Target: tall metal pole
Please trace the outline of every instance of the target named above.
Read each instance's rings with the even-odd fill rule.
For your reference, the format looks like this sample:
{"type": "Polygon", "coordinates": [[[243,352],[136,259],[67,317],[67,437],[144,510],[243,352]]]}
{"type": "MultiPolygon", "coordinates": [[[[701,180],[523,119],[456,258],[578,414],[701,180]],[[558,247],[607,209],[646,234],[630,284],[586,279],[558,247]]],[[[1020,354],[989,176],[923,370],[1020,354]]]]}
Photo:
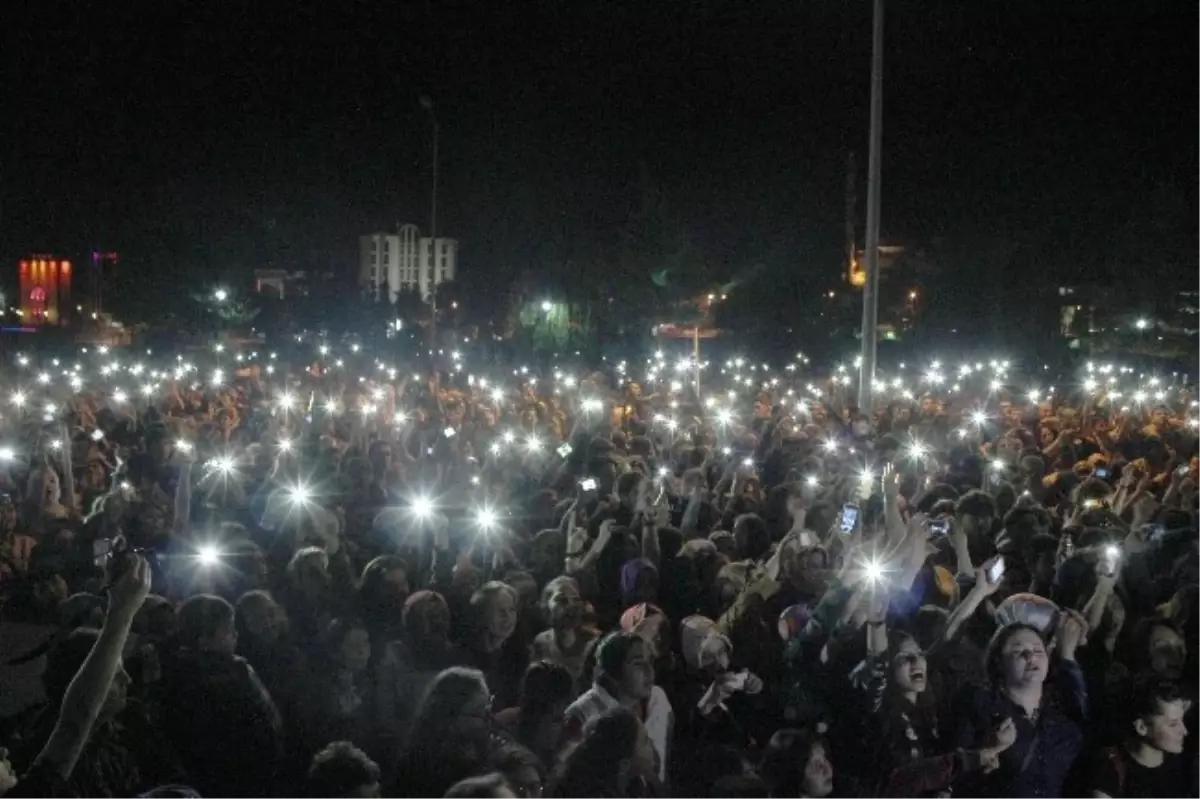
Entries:
{"type": "Polygon", "coordinates": [[[881,172],[881,154],[884,0],[874,0],[870,110],[870,124],[867,213],[865,240],[866,278],[863,295],[863,309],[861,339],[861,365],[858,392],[858,406],[863,413],[870,413],[873,406],[873,386],[875,374],[879,283],[879,239],[881,172]]]}
{"type": "Polygon", "coordinates": [[[436,350],[438,341],[437,336],[437,306],[438,266],[437,239],[437,208],[439,127],[432,101],[428,96],[421,96],[420,101],[422,106],[429,114],[432,125],[432,179],[430,229],[430,245],[431,277],[432,285],[430,293],[431,319],[430,327],[431,349],[436,350]]]}

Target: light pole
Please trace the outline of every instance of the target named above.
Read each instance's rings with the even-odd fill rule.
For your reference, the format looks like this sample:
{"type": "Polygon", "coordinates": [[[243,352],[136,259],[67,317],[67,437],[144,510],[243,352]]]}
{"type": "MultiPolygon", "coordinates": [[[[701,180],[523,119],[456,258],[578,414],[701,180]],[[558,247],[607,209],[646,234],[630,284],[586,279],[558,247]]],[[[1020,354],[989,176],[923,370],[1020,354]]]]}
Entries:
{"type": "Polygon", "coordinates": [[[439,127],[432,100],[428,95],[422,95],[419,100],[420,104],[428,113],[432,128],[432,178],[430,224],[430,253],[432,286],[430,292],[431,320],[430,328],[431,350],[437,350],[437,299],[436,294],[438,283],[437,222],[438,153],[439,135],[439,127]]]}
{"type": "Polygon", "coordinates": [[[861,338],[861,363],[858,393],[858,406],[862,412],[871,413],[876,356],[879,267],[878,259],[881,176],[881,148],[883,69],[883,30],[884,0],[874,0],[870,113],[867,216],[865,240],[866,278],[863,294],[863,308],[861,338]]]}

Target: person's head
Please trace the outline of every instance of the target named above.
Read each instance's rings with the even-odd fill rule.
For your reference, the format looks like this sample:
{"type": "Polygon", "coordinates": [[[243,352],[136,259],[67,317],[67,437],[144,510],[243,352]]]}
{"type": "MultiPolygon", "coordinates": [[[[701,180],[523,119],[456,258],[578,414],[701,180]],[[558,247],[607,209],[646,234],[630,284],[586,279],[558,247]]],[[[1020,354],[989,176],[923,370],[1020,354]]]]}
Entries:
{"type": "Polygon", "coordinates": [[[181,645],[198,651],[207,651],[233,654],[236,649],[237,639],[234,609],[226,600],[214,595],[200,594],[187,599],[180,608],[178,615],[179,623],[178,638],[181,645]]]}
{"type": "Polygon", "coordinates": [[[294,587],[305,593],[314,593],[323,590],[329,585],[330,577],[328,572],[329,562],[329,555],[322,548],[310,546],[299,549],[291,558],[287,567],[287,573],[289,580],[294,587]]]}
{"type": "Polygon", "coordinates": [[[347,799],[373,799],[380,795],[380,770],[377,764],[361,750],[348,741],[336,741],[328,745],[314,756],[307,775],[306,792],[309,797],[343,797],[347,799]]]}
{"type": "Polygon", "coordinates": [[[657,755],[642,724],[632,712],[622,707],[615,707],[589,721],[585,727],[583,740],[566,758],[556,778],[552,796],[627,796],[630,783],[634,778],[652,776],[657,768],[657,755]]]}
{"type": "Polygon", "coordinates": [[[322,643],[330,663],[355,675],[367,669],[371,656],[370,634],[365,626],[358,622],[350,620],[334,620],[322,634],[322,643]]]}
{"type": "Polygon", "coordinates": [[[769,551],[771,540],[767,526],[763,519],[755,514],[743,514],[735,520],[733,532],[738,558],[756,560],[762,558],[769,551]]]}
{"type": "Polygon", "coordinates": [[[545,771],[537,756],[524,746],[516,743],[506,743],[498,748],[490,757],[490,765],[502,774],[515,795],[524,799],[534,799],[542,796],[545,771]]]}
{"type": "Polygon", "coordinates": [[[492,724],[490,692],[482,673],[477,670],[453,667],[440,672],[429,685],[420,701],[409,732],[409,748],[437,756],[477,763],[481,762],[487,750],[492,724]]]}
{"type": "Polygon", "coordinates": [[[616,478],[615,491],[622,505],[630,511],[634,508],[644,477],[636,472],[627,472],[616,478]]]}
{"type": "Polygon", "coordinates": [[[928,668],[925,654],[916,640],[908,634],[897,631],[889,635],[889,645],[888,652],[891,658],[890,683],[894,690],[904,694],[925,692],[927,685],[928,668]]]}
{"type": "Polygon", "coordinates": [[[274,643],[286,632],[287,622],[286,612],[271,596],[268,592],[262,590],[248,591],[238,599],[236,613],[237,630],[239,635],[254,639],[263,643],[274,643]]]}
{"type": "Polygon", "coordinates": [[[1169,754],[1181,753],[1188,732],[1183,719],[1190,708],[1191,702],[1182,695],[1176,683],[1151,677],[1134,681],[1124,705],[1127,714],[1127,724],[1125,732],[1132,742],[1142,744],[1169,754]]]}
{"type": "Polygon", "coordinates": [[[621,631],[608,634],[597,646],[594,682],[602,687],[615,697],[643,700],[649,698],[654,684],[654,668],[652,656],[644,640],[634,633],[621,631]]]}
{"type": "Polygon", "coordinates": [[[998,629],[993,636],[987,648],[986,659],[988,677],[995,686],[1011,690],[1016,690],[1042,684],[1047,676],[1049,660],[1044,637],[1035,627],[1021,623],[1014,623],[998,629]]]}
{"type": "Polygon", "coordinates": [[[402,558],[389,555],[381,555],[369,561],[362,571],[359,586],[359,599],[363,613],[375,612],[390,613],[399,611],[409,593],[409,585],[407,564],[402,558]]]}
{"type": "Polygon", "coordinates": [[[1181,631],[1169,621],[1160,618],[1142,619],[1133,629],[1130,648],[1135,672],[1169,680],[1180,680],[1187,655],[1186,641],[1181,631]]]}
{"type": "Polygon", "coordinates": [[[544,718],[560,719],[573,696],[574,687],[572,675],[564,666],[545,660],[532,662],[527,668],[522,680],[520,692],[520,704],[523,722],[527,719],[535,722],[544,718]]]}
{"type": "MultiPolygon", "coordinates": [[[[45,669],[42,674],[43,689],[52,707],[60,706],[69,686],[99,638],[99,631],[91,628],[77,628],[55,644],[48,652],[45,669]]],[[[124,710],[127,700],[127,692],[131,679],[121,664],[108,688],[100,713],[100,719],[111,719],[124,710]]]]}
{"type": "Polygon", "coordinates": [[[486,637],[494,647],[504,643],[512,636],[516,626],[518,615],[518,596],[516,590],[507,584],[499,581],[490,581],[479,588],[471,597],[470,604],[476,619],[477,629],[480,635],[486,637]]]}
{"type": "Polygon", "coordinates": [[[963,495],[957,502],[955,510],[957,519],[967,534],[987,534],[990,530],[993,520],[996,516],[996,504],[991,496],[981,490],[972,490],[963,495]]]}
{"type": "Polygon", "coordinates": [[[805,730],[788,728],[779,730],[772,735],[762,759],[759,770],[769,787],[771,797],[824,797],[830,795],[833,785],[833,768],[828,756],[828,748],[824,740],[818,734],[805,730]]]}
{"type": "Polygon", "coordinates": [[[409,596],[404,605],[402,613],[402,622],[405,633],[417,648],[428,648],[432,643],[445,643],[450,629],[450,612],[444,596],[436,592],[427,590],[420,590],[409,596]]]}
{"type": "Polygon", "coordinates": [[[584,607],[578,583],[575,579],[564,575],[551,580],[542,591],[540,605],[544,621],[555,629],[575,629],[582,623],[584,607]]]}
{"type": "Polygon", "coordinates": [[[499,772],[493,772],[484,775],[468,777],[457,782],[450,787],[444,795],[445,799],[515,799],[518,795],[514,791],[503,774],[499,772]]]}

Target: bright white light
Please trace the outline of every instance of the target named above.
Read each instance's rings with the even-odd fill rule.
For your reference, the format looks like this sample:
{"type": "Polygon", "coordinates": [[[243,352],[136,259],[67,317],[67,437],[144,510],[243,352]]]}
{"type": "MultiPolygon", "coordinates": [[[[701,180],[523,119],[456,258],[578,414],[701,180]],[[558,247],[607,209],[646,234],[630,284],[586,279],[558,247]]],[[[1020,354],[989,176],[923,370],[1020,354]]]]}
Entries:
{"type": "Polygon", "coordinates": [[[215,352],[220,353],[224,351],[225,347],[223,344],[219,343],[215,345],[215,352]]]}
{"type": "Polygon", "coordinates": [[[156,387],[152,384],[147,383],[142,386],[142,394],[147,397],[152,395],[156,387]]]}
{"type": "Polygon", "coordinates": [[[120,389],[116,389],[113,393],[112,397],[113,401],[119,404],[122,404],[126,402],[128,398],[126,392],[120,389]]]}
{"type": "Polygon", "coordinates": [[[823,443],[823,447],[826,452],[835,452],[838,448],[838,443],[833,439],[826,439],[823,443]]]}
{"type": "Polygon", "coordinates": [[[601,400],[594,398],[590,398],[582,402],[582,409],[586,412],[592,413],[601,411],[603,408],[603,404],[601,400]]]}
{"type": "Polygon", "coordinates": [[[733,418],[732,412],[726,409],[717,412],[716,417],[718,422],[723,425],[727,425],[731,423],[733,418]]]}
{"type": "Polygon", "coordinates": [[[286,453],[291,452],[293,448],[293,442],[289,439],[280,439],[278,442],[278,446],[280,451],[286,453]]]}
{"type": "Polygon", "coordinates": [[[809,475],[805,480],[805,484],[810,487],[816,487],[819,483],[818,477],[809,475]]]}
{"type": "Polygon", "coordinates": [[[1088,391],[1093,391],[1097,386],[1097,380],[1090,378],[1088,378],[1083,381],[1083,387],[1088,391]]]}
{"type": "Polygon", "coordinates": [[[206,567],[211,567],[217,565],[220,560],[220,553],[216,547],[209,545],[198,547],[197,557],[200,565],[206,567]]]}
{"type": "Polygon", "coordinates": [[[483,508],[477,511],[475,518],[476,524],[485,530],[492,528],[498,523],[498,516],[495,511],[489,508],[483,508]]]}
{"type": "Polygon", "coordinates": [[[1139,390],[1133,394],[1133,398],[1136,403],[1141,403],[1145,402],[1148,394],[1144,391],[1139,390]]]}
{"type": "Polygon", "coordinates": [[[985,424],[987,420],[987,415],[984,411],[980,410],[972,413],[970,418],[973,424],[977,426],[981,426],[985,424]]]}
{"type": "Polygon", "coordinates": [[[665,425],[669,430],[673,431],[677,429],[678,425],[677,419],[676,421],[674,418],[666,420],[665,425]]]}
{"type": "Polygon", "coordinates": [[[322,356],[329,354],[329,347],[323,344],[319,346],[319,351],[322,356]]]}
{"type": "Polygon", "coordinates": [[[280,407],[285,410],[291,410],[294,405],[295,399],[293,395],[289,393],[284,393],[279,400],[280,407]]]}
{"type": "Polygon", "coordinates": [[[919,442],[914,442],[909,448],[909,453],[911,457],[919,459],[925,457],[928,453],[927,447],[919,442]]]}
{"type": "Polygon", "coordinates": [[[57,451],[61,450],[63,445],[62,441],[59,439],[54,439],[50,442],[50,446],[52,450],[57,451]]]}
{"type": "Polygon", "coordinates": [[[877,582],[883,578],[883,569],[881,565],[874,561],[870,561],[865,565],[864,573],[867,579],[871,582],[877,582]]]}
{"type": "Polygon", "coordinates": [[[1145,330],[1149,325],[1149,321],[1143,318],[1136,321],[1136,328],[1140,330],[1145,330]]]}
{"type": "Polygon", "coordinates": [[[37,379],[39,383],[44,384],[48,384],[51,380],[51,376],[46,372],[43,372],[39,374],[37,379]]]}
{"type": "Polygon", "coordinates": [[[659,478],[665,478],[669,476],[671,472],[669,468],[664,466],[659,468],[658,473],[659,478]]]}
{"type": "Polygon", "coordinates": [[[504,394],[503,390],[497,388],[492,391],[491,394],[492,401],[497,404],[498,404],[503,400],[504,394]]]}
{"type": "Polygon", "coordinates": [[[992,462],[991,466],[994,471],[1002,471],[1007,467],[1003,460],[996,459],[992,462]]]}
{"type": "Polygon", "coordinates": [[[22,392],[19,391],[13,394],[12,403],[18,407],[18,408],[23,407],[26,402],[27,396],[22,392]]]}
{"type": "Polygon", "coordinates": [[[543,300],[541,304],[541,310],[544,312],[548,312],[552,310],[553,304],[548,300],[543,300]]]}
{"type": "Polygon", "coordinates": [[[861,472],[859,477],[860,483],[864,483],[864,484],[872,482],[875,476],[871,470],[865,470],[861,472]]]}
{"type": "Polygon", "coordinates": [[[427,518],[433,513],[433,502],[428,496],[418,496],[413,500],[411,505],[413,513],[416,517],[422,519],[427,518]]]}
{"type": "Polygon", "coordinates": [[[530,436],[526,441],[526,449],[530,452],[535,452],[541,450],[542,443],[537,436],[530,436]]]}
{"type": "Polygon", "coordinates": [[[228,292],[222,288],[218,288],[214,293],[214,298],[219,302],[224,302],[228,297],[228,292]]]}
{"type": "Polygon", "coordinates": [[[189,441],[182,439],[177,439],[175,442],[175,447],[185,453],[191,453],[193,449],[193,445],[189,441]]]}
{"type": "Polygon", "coordinates": [[[1040,392],[1036,389],[1029,389],[1028,396],[1031,402],[1038,402],[1040,396],[1040,392]]]}
{"type": "Polygon", "coordinates": [[[227,456],[223,456],[214,459],[212,462],[213,468],[222,473],[227,475],[234,471],[235,465],[234,458],[227,456]]]}
{"type": "Polygon", "coordinates": [[[407,419],[406,413],[401,411],[396,413],[393,418],[394,424],[399,425],[405,423],[407,419]]]}
{"type": "Polygon", "coordinates": [[[999,380],[992,380],[989,385],[991,391],[998,391],[1002,385],[999,380]]]}
{"type": "Polygon", "coordinates": [[[15,450],[11,447],[0,447],[0,462],[5,462],[12,461],[15,457],[15,450]]]}
{"type": "Polygon", "coordinates": [[[298,484],[290,489],[289,496],[290,500],[295,504],[300,504],[308,502],[311,498],[311,493],[306,485],[298,484]]]}
{"type": "Polygon", "coordinates": [[[503,433],[502,438],[504,442],[510,444],[514,442],[516,437],[515,432],[508,430],[503,433]]]}
{"type": "Polygon", "coordinates": [[[221,369],[216,369],[212,375],[211,382],[213,386],[218,386],[222,384],[223,380],[223,373],[221,369]]]}
{"type": "Polygon", "coordinates": [[[575,377],[569,375],[564,377],[562,381],[564,385],[568,388],[573,388],[578,383],[575,377]]]}

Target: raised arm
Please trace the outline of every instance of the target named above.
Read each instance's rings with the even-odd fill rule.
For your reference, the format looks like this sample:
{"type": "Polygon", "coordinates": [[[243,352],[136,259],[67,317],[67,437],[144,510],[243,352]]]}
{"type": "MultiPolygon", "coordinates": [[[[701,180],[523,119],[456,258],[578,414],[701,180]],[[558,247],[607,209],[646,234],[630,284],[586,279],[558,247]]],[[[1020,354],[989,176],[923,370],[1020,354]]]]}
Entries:
{"type": "Polygon", "coordinates": [[[131,561],[126,571],[110,589],[108,614],[98,639],[66,691],[56,724],[47,742],[35,760],[34,766],[49,766],[62,780],[69,778],[107,697],[112,681],[122,666],[122,654],[134,616],[149,592],[151,581],[151,569],[141,556],[130,555],[131,561]]]}

